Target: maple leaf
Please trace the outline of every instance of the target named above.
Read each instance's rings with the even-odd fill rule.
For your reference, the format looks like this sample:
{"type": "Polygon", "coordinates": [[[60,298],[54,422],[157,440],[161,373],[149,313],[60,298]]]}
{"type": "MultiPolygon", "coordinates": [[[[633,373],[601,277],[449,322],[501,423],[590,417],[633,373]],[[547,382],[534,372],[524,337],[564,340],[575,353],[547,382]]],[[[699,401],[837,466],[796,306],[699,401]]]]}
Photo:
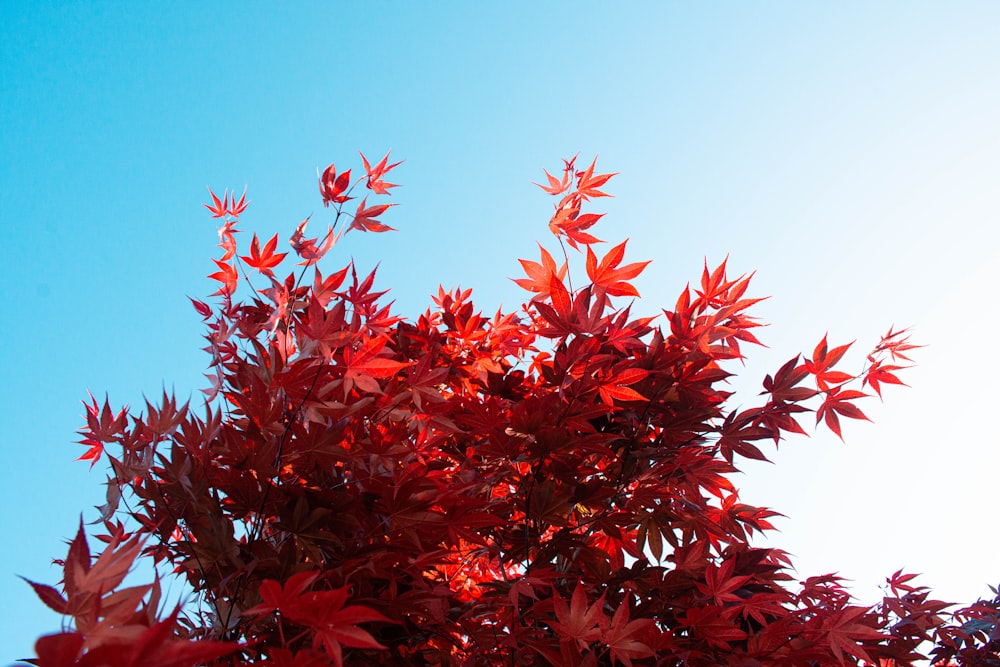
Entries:
{"type": "Polygon", "coordinates": [[[843,656],[845,652],[854,657],[865,661],[870,664],[875,662],[858,642],[858,640],[884,640],[886,636],[870,626],[857,621],[870,612],[868,608],[851,606],[835,612],[823,622],[822,627],[834,656],[843,664],[844,660],[843,656]]]}
{"type": "Polygon", "coordinates": [[[352,198],[344,194],[350,185],[350,169],[338,175],[336,172],[335,166],[332,162],[323,172],[319,179],[319,187],[324,206],[328,206],[332,203],[336,204],[343,203],[352,198]]]}
{"type": "Polygon", "coordinates": [[[232,296],[235,292],[238,281],[238,274],[235,267],[225,261],[215,259],[211,260],[217,265],[220,270],[207,276],[223,284],[213,295],[232,296]]]}
{"type": "Polygon", "coordinates": [[[212,316],[212,310],[210,306],[202,301],[198,300],[188,297],[198,314],[207,319],[212,316]]]}
{"type": "MultiPolygon", "coordinates": [[[[71,608],[83,592],[100,595],[116,588],[124,579],[143,547],[140,535],[134,535],[127,541],[123,543],[120,535],[114,537],[105,547],[94,563],[91,563],[82,524],[64,565],[64,582],[71,608]]],[[[85,613],[91,613],[91,609],[86,609],[85,613]]],[[[74,613],[72,607],[69,613],[74,613]]]]}
{"type": "Polygon", "coordinates": [[[628,368],[600,382],[598,389],[600,397],[606,405],[613,406],[615,401],[644,401],[649,400],[637,391],[628,386],[636,383],[648,376],[649,371],[637,368],[628,368]]]}
{"type": "Polygon", "coordinates": [[[587,273],[595,287],[612,296],[640,296],[635,288],[627,281],[639,275],[650,262],[646,261],[633,263],[617,268],[623,259],[625,249],[628,239],[612,248],[601,260],[598,265],[596,256],[588,245],[587,251],[586,264],[587,273]]]}
{"type": "Polygon", "coordinates": [[[263,602],[243,612],[248,615],[259,615],[275,611],[294,614],[294,610],[302,595],[320,575],[320,571],[315,570],[295,573],[283,584],[275,580],[267,579],[260,584],[259,593],[263,602]]]}
{"type": "Polygon", "coordinates": [[[738,299],[749,284],[749,276],[734,280],[729,280],[726,273],[726,269],[729,257],[727,256],[713,271],[709,272],[706,257],[704,261],[701,279],[701,289],[696,291],[698,298],[692,304],[695,308],[702,311],[712,308],[722,308],[731,300],[738,299]]]}
{"type": "Polygon", "coordinates": [[[570,185],[569,171],[564,171],[562,178],[558,179],[550,174],[548,171],[543,169],[547,179],[548,185],[544,185],[537,183],[533,183],[542,189],[547,193],[551,195],[559,195],[566,191],[570,185]]]}
{"type": "Polygon", "coordinates": [[[892,384],[908,386],[893,373],[909,367],[888,364],[884,364],[881,360],[875,360],[864,375],[862,382],[862,386],[869,385],[873,388],[881,399],[881,384],[892,384]]]}
{"type": "Polygon", "coordinates": [[[300,222],[290,240],[290,244],[298,256],[304,260],[298,266],[308,266],[316,264],[332,247],[336,240],[331,226],[321,242],[317,244],[318,238],[304,239],[304,230],[311,216],[300,222]]]}
{"type": "Polygon", "coordinates": [[[581,650],[586,648],[591,642],[600,638],[602,621],[606,621],[603,611],[605,594],[601,595],[593,605],[588,605],[585,591],[582,585],[578,583],[571,598],[569,606],[558,594],[553,594],[552,601],[555,615],[558,620],[550,623],[552,627],[561,637],[575,641],[581,650]]]}
{"type": "Polygon", "coordinates": [[[537,293],[532,301],[548,299],[554,303],[560,312],[568,311],[570,306],[570,295],[563,282],[569,266],[565,263],[558,267],[552,255],[539,244],[541,263],[531,261],[523,259],[518,260],[528,277],[514,280],[516,284],[529,291],[537,293]]]}
{"type": "Polygon", "coordinates": [[[581,214],[577,199],[573,199],[569,202],[559,206],[549,223],[549,229],[556,237],[565,236],[568,244],[574,249],[579,250],[579,244],[588,245],[604,242],[602,240],[585,231],[595,225],[604,215],[591,213],[581,214]]]}
{"type": "Polygon", "coordinates": [[[277,245],[278,235],[274,234],[271,239],[267,242],[262,250],[256,234],[254,233],[251,244],[251,254],[248,256],[240,256],[248,265],[266,275],[273,275],[271,269],[279,264],[288,253],[273,253],[277,245]]]}
{"type": "Polygon", "coordinates": [[[767,457],[750,441],[772,438],[777,440],[777,434],[766,419],[760,419],[766,414],[765,410],[749,410],[739,413],[733,412],[729,414],[723,422],[718,443],[722,455],[728,462],[732,463],[734,452],[748,459],[767,461],[767,457]]]}
{"type": "Polygon", "coordinates": [[[88,392],[91,402],[84,402],[86,413],[87,424],[86,428],[79,429],[78,433],[83,436],[77,443],[87,446],[88,450],[76,460],[91,461],[91,469],[99,461],[104,452],[105,444],[121,441],[127,422],[128,405],[124,407],[115,415],[110,407],[107,396],[103,408],[99,407],[95,398],[88,392]]]}
{"type": "Polygon", "coordinates": [[[916,588],[908,583],[919,575],[912,573],[903,574],[903,570],[899,569],[891,576],[886,578],[886,582],[890,587],[893,593],[898,595],[901,590],[906,593],[915,592],[916,588]]]}
{"type": "Polygon", "coordinates": [[[631,621],[628,602],[623,602],[615,612],[610,624],[605,621],[601,630],[601,641],[610,648],[612,659],[619,661],[627,667],[632,667],[632,658],[637,659],[653,656],[654,652],[648,643],[644,640],[651,635],[659,634],[654,620],[650,618],[642,618],[631,621]]]}
{"type": "Polygon", "coordinates": [[[337,666],[342,665],[342,646],[358,648],[386,648],[366,631],[356,626],[360,623],[374,621],[393,622],[382,614],[367,607],[356,605],[344,606],[348,596],[349,586],[327,591],[307,591],[321,571],[310,571],[294,574],[282,585],[278,581],[267,579],[261,585],[259,591],[262,602],[243,613],[250,615],[260,615],[277,611],[296,623],[313,628],[314,632],[314,648],[322,646],[337,666]]]}
{"type": "Polygon", "coordinates": [[[325,308],[336,295],[336,290],[343,284],[350,266],[350,265],[324,278],[318,268],[316,268],[314,278],[312,290],[312,300],[318,302],[320,306],[325,308]]]}
{"type": "Polygon", "coordinates": [[[873,357],[877,354],[889,352],[893,361],[901,359],[907,361],[913,361],[904,352],[922,347],[921,345],[914,345],[907,342],[911,336],[902,336],[909,330],[905,329],[898,331],[894,331],[892,327],[883,336],[878,345],[869,357],[870,362],[874,360],[873,357]]]}
{"type": "Polygon", "coordinates": [[[233,191],[230,204],[228,210],[229,216],[237,217],[244,212],[250,203],[246,199],[247,188],[245,188],[238,203],[235,199],[235,190],[233,191]]]}
{"type": "Polygon", "coordinates": [[[831,350],[827,349],[827,336],[824,337],[814,350],[812,359],[804,361],[803,367],[816,377],[817,385],[821,391],[825,391],[832,385],[837,385],[853,379],[852,375],[839,371],[831,370],[853,343],[842,345],[831,350]]]}
{"type": "Polygon", "coordinates": [[[357,626],[361,622],[393,622],[375,610],[359,605],[344,606],[348,596],[348,586],[335,590],[310,593],[303,602],[308,609],[305,619],[301,617],[296,620],[313,628],[315,632],[313,643],[314,648],[322,646],[337,667],[343,667],[342,647],[377,649],[388,648],[380,643],[367,631],[357,626]]]}
{"type": "Polygon", "coordinates": [[[783,603],[787,601],[788,597],[787,593],[756,593],[747,598],[741,598],[737,601],[736,605],[744,619],[751,618],[762,626],[767,626],[770,620],[780,618],[787,614],[787,610],[783,607],[783,603]]]}
{"type": "Polygon", "coordinates": [[[856,390],[845,390],[835,387],[827,392],[826,397],[816,413],[816,423],[818,424],[820,420],[824,420],[827,426],[843,441],[838,415],[842,415],[848,418],[871,421],[860,409],[849,402],[869,395],[856,390]]]}
{"type": "Polygon", "coordinates": [[[100,460],[104,453],[104,443],[96,439],[89,437],[85,437],[77,443],[88,447],[87,451],[77,458],[78,461],[91,461],[91,469],[100,460]]]}
{"type": "Polygon", "coordinates": [[[577,192],[585,200],[590,198],[611,196],[598,189],[618,173],[599,174],[595,175],[593,174],[596,164],[596,156],[590,166],[582,172],[577,172],[577,192]]]}
{"type": "Polygon", "coordinates": [[[212,200],[212,204],[201,204],[211,212],[213,218],[221,218],[226,216],[229,208],[228,199],[228,190],[225,191],[224,196],[221,201],[210,187],[208,190],[212,200]]]}
{"type": "Polygon", "coordinates": [[[360,154],[362,158],[367,177],[366,187],[376,194],[385,195],[391,194],[388,189],[399,186],[392,183],[388,183],[384,181],[385,174],[403,162],[400,161],[387,166],[387,162],[391,149],[373,168],[363,153],[360,154]]]}
{"type": "Polygon", "coordinates": [[[354,384],[363,391],[371,393],[381,393],[381,388],[375,379],[392,377],[400,370],[410,365],[412,362],[400,362],[380,355],[388,341],[382,337],[367,339],[356,348],[347,348],[344,353],[344,358],[346,369],[344,376],[344,390],[346,395],[354,384]]]}
{"type": "Polygon", "coordinates": [[[395,204],[385,204],[368,207],[366,197],[359,205],[348,229],[358,229],[362,231],[379,232],[394,231],[395,229],[374,219],[395,204]]]}
{"type": "Polygon", "coordinates": [[[797,356],[785,363],[773,376],[767,375],[763,381],[764,393],[770,393],[772,401],[779,404],[800,402],[811,398],[820,392],[813,389],[796,386],[810,374],[804,366],[798,365],[799,355],[797,356]]]}
{"type": "Polygon", "coordinates": [[[344,307],[342,301],[329,311],[324,310],[321,301],[317,299],[312,299],[307,310],[307,318],[299,323],[299,331],[309,339],[302,342],[303,350],[315,348],[323,358],[329,359],[333,350],[351,342],[354,334],[348,328],[344,319],[344,307]]]}
{"type": "Polygon", "coordinates": [[[125,406],[116,413],[111,409],[107,395],[103,407],[98,407],[96,398],[88,391],[91,403],[83,403],[86,409],[87,428],[86,432],[93,438],[102,442],[108,443],[116,441],[120,438],[127,424],[128,414],[128,405],[125,406]]]}
{"type": "Polygon", "coordinates": [[[235,229],[236,219],[228,219],[218,231],[218,235],[220,240],[219,247],[223,248],[224,253],[221,261],[228,261],[236,255],[237,247],[234,235],[241,230],[235,229]]]}
{"type": "Polygon", "coordinates": [[[154,584],[116,590],[130,569],[142,546],[139,535],[126,536],[121,527],[115,528],[100,556],[92,563],[81,520],[80,527],[63,562],[65,598],[51,587],[29,582],[45,603],[56,610],[73,617],[78,631],[41,637],[36,644],[39,667],[91,667],[99,665],[110,667],[186,667],[230,654],[239,648],[237,644],[211,641],[188,642],[176,638],[178,608],[167,618],[155,624],[143,611],[143,598],[152,589],[154,594],[149,603],[155,608],[159,593],[158,585],[154,584]]]}
{"type": "Polygon", "coordinates": [[[60,614],[67,614],[69,609],[68,602],[57,589],[51,586],[34,582],[24,577],[19,577],[31,586],[36,594],[43,603],[50,608],[60,614]]]}
{"type": "Polygon", "coordinates": [[[746,575],[732,576],[736,563],[734,559],[726,559],[720,566],[710,562],[705,569],[705,583],[697,583],[698,590],[714,604],[721,607],[730,602],[739,602],[742,598],[734,593],[753,577],[746,575]]]}

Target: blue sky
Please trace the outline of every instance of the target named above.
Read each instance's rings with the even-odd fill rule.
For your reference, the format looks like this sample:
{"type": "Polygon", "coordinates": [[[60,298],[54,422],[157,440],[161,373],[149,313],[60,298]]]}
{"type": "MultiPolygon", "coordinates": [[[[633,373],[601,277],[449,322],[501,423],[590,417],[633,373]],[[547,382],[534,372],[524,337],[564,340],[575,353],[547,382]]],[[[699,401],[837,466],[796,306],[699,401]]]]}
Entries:
{"type": "Polygon", "coordinates": [[[614,241],[630,236],[630,260],[654,259],[639,282],[643,313],[671,305],[686,282],[729,254],[733,272],[756,271],[754,293],[773,296],[757,310],[770,325],[736,381],[737,402],[752,403],[763,375],[830,332],[831,342],[858,341],[854,364],[891,324],[914,327],[919,366],[907,374],[911,389],[889,387],[885,405],[868,398],[872,423],[847,424],[845,446],[826,431],[784,443],[773,465],[747,465],[739,481],[745,499],[787,514],[769,543],[792,552],[801,577],[835,570],[849,578],[860,601],[875,602],[884,577],[900,567],[915,571],[945,599],[972,601],[998,582],[994,489],[1000,439],[992,425],[1000,367],[994,345],[1000,242],[1000,5],[991,2],[775,3],[496,3],[289,3],[278,16],[265,3],[155,4],[6,2],[0,5],[0,284],[3,293],[0,401],[4,549],[0,553],[0,661],[26,657],[37,634],[58,630],[60,622],[14,574],[55,584],[60,572],[48,562],[65,554],[62,542],[102,499],[103,471],[73,460],[83,449],[73,444],[87,390],[133,406],[167,386],[186,398],[203,386],[202,330],[186,296],[207,296],[217,230],[203,208],[206,187],[248,189],[252,204],[241,227],[286,238],[302,218],[322,211],[314,171],[330,162],[357,167],[357,151],[407,160],[395,172],[394,234],[352,235],[335,251],[379,272],[404,315],[422,312],[438,285],[472,287],[483,310],[520,304],[517,257],[537,258],[536,238],[547,244],[551,201],[530,183],[577,152],[614,172],[599,236],[614,241]]]}

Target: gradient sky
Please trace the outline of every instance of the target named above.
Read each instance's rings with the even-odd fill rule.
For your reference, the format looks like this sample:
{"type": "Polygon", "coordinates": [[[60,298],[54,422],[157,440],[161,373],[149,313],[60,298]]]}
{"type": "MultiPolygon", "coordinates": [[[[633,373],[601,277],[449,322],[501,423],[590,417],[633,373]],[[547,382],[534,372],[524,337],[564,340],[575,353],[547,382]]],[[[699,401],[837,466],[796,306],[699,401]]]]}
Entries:
{"type": "Polygon", "coordinates": [[[610,241],[631,237],[629,261],[654,260],[637,284],[644,297],[635,311],[654,315],[709,263],[729,257],[732,273],[756,271],[753,293],[772,296],[756,312],[769,323],[735,383],[735,404],[753,404],[763,376],[828,333],[833,345],[857,339],[853,366],[891,325],[913,327],[919,366],[905,375],[911,389],[892,387],[863,406],[875,422],[845,425],[846,446],[827,431],[785,442],[771,464],[747,465],[737,481],[744,499],[785,513],[768,544],[791,552],[801,577],[835,571],[850,579],[857,599],[874,604],[885,577],[900,567],[921,573],[942,599],[971,602],[999,580],[996,484],[1000,461],[996,414],[1000,178],[1000,4],[993,2],[717,3],[283,3],[280,16],[266,3],[51,3],[9,0],[0,4],[0,369],[0,433],[3,548],[0,552],[0,663],[29,655],[36,635],[59,630],[60,622],[15,575],[54,584],[61,574],[49,561],[65,554],[63,542],[102,500],[104,471],[73,460],[84,450],[74,443],[86,391],[134,406],[170,387],[182,398],[197,394],[206,363],[199,320],[186,297],[209,295],[217,228],[201,206],[206,189],[248,188],[252,203],[240,227],[287,238],[301,218],[323,211],[314,179],[317,166],[359,167],[357,151],[407,160],[394,173],[396,207],[383,217],[397,233],[348,237],[331,267],[353,255],[363,269],[381,263],[378,285],[391,289],[402,315],[422,312],[438,285],[472,287],[482,310],[521,303],[516,257],[537,258],[536,239],[548,244],[551,201],[531,183],[577,152],[617,175],[594,210],[609,212],[597,234],[610,241]]]}

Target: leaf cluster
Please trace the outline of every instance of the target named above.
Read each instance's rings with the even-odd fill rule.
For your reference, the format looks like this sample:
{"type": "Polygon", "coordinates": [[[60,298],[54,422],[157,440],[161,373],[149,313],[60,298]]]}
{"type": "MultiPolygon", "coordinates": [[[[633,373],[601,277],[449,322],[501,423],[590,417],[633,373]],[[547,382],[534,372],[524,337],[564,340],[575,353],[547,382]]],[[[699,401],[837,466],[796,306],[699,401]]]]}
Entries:
{"type": "Polygon", "coordinates": [[[764,380],[759,406],[730,409],[727,365],[757,343],[748,276],[730,277],[723,261],[657,317],[635,316],[621,298],[640,296],[632,282],[649,262],[624,263],[625,242],[601,254],[590,231],[602,216],[583,211],[613,177],[565,160],[561,176],[547,175],[543,189],[558,200],[549,224],[567,260],[560,265],[544,247],[539,262],[521,259],[530,300],[512,312],[482,313],[467,290],[440,288],[431,307],[412,321],[395,315],[370,274],[359,276],[352,262],[329,272],[318,265],[349,231],[390,231],[380,218],[391,206],[362,200],[352,215],[344,209],[358,186],[374,197],[390,195],[388,155],[355,180],[331,165],[320,174],[319,193],[334,217],[322,237],[306,238],[306,218],[289,239],[300,269],[277,276],[287,254],[253,236],[248,255],[238,255],[235,234],[247,201],[227,194],[206,206],[221,223],[215,304],[195,300],[211,359],[205,405],[199,410],[166,395],[137,414],[90,400],[82,433],[86,461],[108,460],[112,470],[101,518],[112,531],[106,551],[92,563],[82,531],[71,544],[62,589],[32,583],[46,605],[72,618],[74,629],[38,640],[38,666],[103,664],[104,646],[116,645],[116,665],[214,664],[295,666],[346,665],[776,665],[913,664],[923,641],[935,642],[933,658],[987,665],[996,651],[998,601],[979,603],[952,616],[899,572],[880,606],[858,606],[832,574],[794,583],[785,552],[752,546],[752,535],[771,530],[774,511],[742,503],[731,479],[739,458],[766,460],[762,445],[804,431],[797,418],[808,411],[839,436],[842,418],[865,419],[857,404],[865,387],[900,383],[896,361],[912,348],[903,332],[888,331],[857,375],[839,369],[847,344],[829,349],[825,337],[808,358],[795,357],[764,380]],[[139,552],[185,579],[199,604],[157,621],[158,586],[115,590],[139,552]],[[566,245],[583,255],[587,280],[572,288],[566,245]],[[112,519],[122,515],[136,526],[131,538],[112,519]]]}

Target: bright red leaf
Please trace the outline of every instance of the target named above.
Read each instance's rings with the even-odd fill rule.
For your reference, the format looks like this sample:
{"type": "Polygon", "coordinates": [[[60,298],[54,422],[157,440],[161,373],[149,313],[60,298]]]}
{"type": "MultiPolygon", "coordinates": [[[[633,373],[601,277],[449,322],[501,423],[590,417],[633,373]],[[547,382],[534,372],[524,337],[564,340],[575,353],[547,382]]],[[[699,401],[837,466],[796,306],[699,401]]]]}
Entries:
{"type": "Polygon", "coordinates": [[[335,165],[331,163],[324,171],[319,178],[319,187],[324,206],[328,206],[332,203],[337,204],[343,203],[347,201],[351,198],[345,194],[350,185],[350,169],[338,175],[335,168],[335,165]]]}
{"type": "Polygon", "coordinates": [[[386,204],[371,206],[367,206],[367,200],[364,199],[359,205],[349,228],[363,231],[378,232],[394,231],[395,229],[374,219],[396,204],[386,204]]]}
{"type": "Polygon", "coordinates": [[[250,256],[240,256],[248,265],[267,275],[272,275],[271,269],[277,266],[283,260],[287,253],[274,253],[277,246],[278,236],[276,233],[261,249],[259,241],[255,233],[251,243],[250,256]]]}
{"type": "Polygon", "coordinates": [[[327,233],[320,242],[318,238],[306,239],[304,235],[304,229],[311,218],[306,218],[297,227],[290,240],[291,247],[303,261],[298,264],[302,266],[310,266],[315,264],[325,256],[333,246],[336,240],[332,227],[328,228],[327,233]]]}
{"type": "Polygon", "coordinates": [[[384,177],[388,172],[403,162],[400,161],[387,166],[388,157],[391,151],[389,151],[375,166],[371,166],[364,154],[361,154],[362,159],[367,176],[366,187],[371,190],[376,194],[383,195],[390,195],[389,188],[398,187],[396,184],[384,182],[384,177]]]}
{"type": "Polygon", "coordinates": [[[625,248],[627,240],[614,247],[598,262],[596,256],[588,245],[587,251],[586,268],[588,276],[596,288],[602,290],[610,296],[639,296],[638,292],[628,281],[639,275],[650,262],[646,261],[633,263],[617,268],[624,257],[625,248]]]}
{"type": "Polygon", "coordinates": [[[849,418],[870,421],[859,408],[850,402],[869,395],[856,390],[843,390],[835,388],[826,393],[826,397],[816,413],[816,421],[825,420],[827,426],[843,441],[838,414],[849,418]]]}

